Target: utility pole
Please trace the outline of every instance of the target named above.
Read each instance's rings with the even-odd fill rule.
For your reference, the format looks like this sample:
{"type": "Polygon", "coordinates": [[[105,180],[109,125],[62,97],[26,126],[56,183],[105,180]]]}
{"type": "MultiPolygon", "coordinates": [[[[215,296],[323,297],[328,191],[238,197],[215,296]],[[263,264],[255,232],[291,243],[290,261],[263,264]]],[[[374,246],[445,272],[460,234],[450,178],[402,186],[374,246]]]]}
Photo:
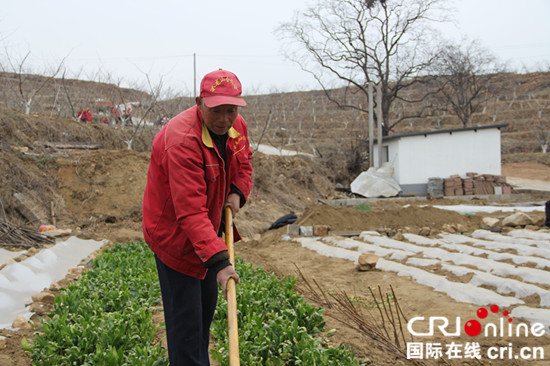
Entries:
{"type": "Polygon", "coordinates": [[[196,79],[196,53],[193,54],[194,72],[194,98],[195,100],[197,96],[196,79]]]}
{"type": "Polygon", "coordinates": [[[382,116],[382,99],[381,86],[382,85],[378,84],[376,89],[377,95],[377,109],[378,139],[377,138],[378,143],[377,148],[378,146],[378,168],[382,167],[383,159],[382,153],[383,151],[383,147],[382,143],[383,137],[383,126],[384,122],[382,116]]]}
{"type": "Polygon", "coordinates": [[[373,87],[370,81],[368,84],[368,109],[369,113],[368,120],[368,127],[369,149],[369,167],[374,167],[374,127],[373,104],[373,87]]]}

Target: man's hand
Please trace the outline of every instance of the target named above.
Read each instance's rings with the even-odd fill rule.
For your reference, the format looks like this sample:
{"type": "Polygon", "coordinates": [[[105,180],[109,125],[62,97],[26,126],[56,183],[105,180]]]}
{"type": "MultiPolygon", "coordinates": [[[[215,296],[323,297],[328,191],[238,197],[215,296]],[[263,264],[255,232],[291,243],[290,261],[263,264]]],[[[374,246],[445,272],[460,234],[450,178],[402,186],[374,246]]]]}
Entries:
{"type": "Polygon", "coordinates": [[[235,216],[239,210],[240,208],[240,198],[239,194],[235,193],[230,193],[232,194],[229,194],[224,205],[224,208],[229,206],[231,208],[233,216],[235,216]]]}
{"type": "Polygon", "coordinates": [[[227,266],[217,272],[217,283],[222,286],[223,294],[225,299],[227,300],[227,285],[229,278],[233,278],[235,281],[235,283],[239,283],[239,277],[237,273],[235,272],[233,265],[227,266]]]}

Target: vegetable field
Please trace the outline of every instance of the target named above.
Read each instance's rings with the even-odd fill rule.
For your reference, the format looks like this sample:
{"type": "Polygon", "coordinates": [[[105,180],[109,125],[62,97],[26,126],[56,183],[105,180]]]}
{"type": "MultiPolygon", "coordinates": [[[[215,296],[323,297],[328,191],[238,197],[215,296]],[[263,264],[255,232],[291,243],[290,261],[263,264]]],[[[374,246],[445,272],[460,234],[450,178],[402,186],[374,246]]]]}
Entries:
{"type": "MultiPolygon", "coordinates": [[[[255,269],[238,258],[236,262],[241,281],[237,288],[240,356],[242,365],[360,365],[351,352],[342,346],[335,348],[322,346],[327,340],[327,333],[324,329],[323,311],[307,304],[302,296],[293,291],[297,279],[285,276],[280,282],[275,275],[266,273],[260,268],[255,269]]],[[[227,364],[228,357],[227,322],[227,302],[220,296],[212,331],[217,341],[216,349],[212,351],[214,358],[222,364],[227,364]]]]}
{"type": "MultiPolygon", "coordinates": [[[[158,326],[153,324],[152,315],[154,309],[161,309],[161,299],[154,258],[145,243],[119,244],[98,256],[91,270],[87,271],[82,278],[63,291],[62,295],[56,297],[54,311],[41,324],[41,328],[34,340],[22,342],[36,365],[168,365],[167,352],[154,337],[158,326]]],[[[360,365],[351,352],[343,347],[334,348],[326,346],[329,332],[324,329],[323,311],[308,305],[300,295],[293,291],[296,279],[287,277],[280,280],[259,268],[255,269],[237,258],[237,267],[242,281],[237,287],[240,355],[242,365],[360,365]]],[[[226,301],[220,296],[212,330],[217,342],[211,356],[222,365],[228,365],[226,301]]]]}
{"type": "Polygon", "coordinates": [[[160,306],[160,295],[154,259],[147,247],[141,243],[129,243],[125,245],[118,245],[97,257],[91,270],[85,273],[82,278],[65,290],[63,294],[55,298],[55,309],[48,319],[42,322],[40,333],[28,347],[34,365],[168,365],[167,353],[157,344],[153,344],[155,329],[152,320],[152,310],[154,306],[160,306]]]}

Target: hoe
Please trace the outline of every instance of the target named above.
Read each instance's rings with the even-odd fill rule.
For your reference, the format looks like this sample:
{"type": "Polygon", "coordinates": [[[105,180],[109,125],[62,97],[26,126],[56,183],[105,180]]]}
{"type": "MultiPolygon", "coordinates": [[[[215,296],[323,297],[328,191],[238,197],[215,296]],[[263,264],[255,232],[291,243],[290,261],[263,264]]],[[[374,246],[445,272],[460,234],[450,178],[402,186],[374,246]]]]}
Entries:
{"type": "MultiPolygon", "coordinates": [[[[229,278],[227,286],[228,325],[229,351],[229,366],[240,366],[238,336],[236,290],[236,284],[234,278],[229,278]]],[[[229,254],[231,264],[235,265],[233,242],[233,217],[231,208],[227,207],[225,211],[225,239],[229,254]]]]}

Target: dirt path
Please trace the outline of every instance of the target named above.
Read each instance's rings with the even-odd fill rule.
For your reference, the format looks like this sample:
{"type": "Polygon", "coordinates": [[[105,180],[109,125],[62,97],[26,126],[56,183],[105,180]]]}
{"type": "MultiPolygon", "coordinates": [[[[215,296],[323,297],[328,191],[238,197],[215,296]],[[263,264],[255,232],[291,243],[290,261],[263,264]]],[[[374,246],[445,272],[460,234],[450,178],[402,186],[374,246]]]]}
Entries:
{"type": "Polygon", "coordinates": [[[524,162],[522,163],[514,163],[504,164],[502,167],[502,175],[509,177],[527,179],[545,181],[550,182],[550,166],[545,165],[537,163],[524,162]]]}
{"type": "Polygon", "coordinates": [[[510,163],[502,166],[502,175],[506,176],[507,182],[515,187],[523,189],[530,189],[550,192],[550,168],[549,166],[537,163],[510,163]]]}

